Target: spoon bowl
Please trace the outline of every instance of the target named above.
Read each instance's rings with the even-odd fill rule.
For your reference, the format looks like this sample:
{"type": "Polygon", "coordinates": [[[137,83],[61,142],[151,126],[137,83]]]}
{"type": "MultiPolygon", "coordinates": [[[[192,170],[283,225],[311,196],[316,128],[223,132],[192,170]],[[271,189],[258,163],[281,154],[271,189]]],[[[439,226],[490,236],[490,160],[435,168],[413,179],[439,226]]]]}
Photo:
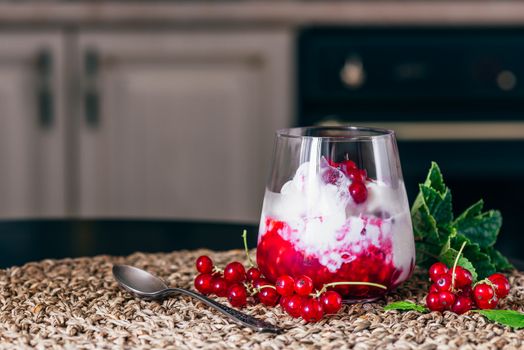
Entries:
{"type": "Polygon", "coordinates": [[[201,294],[182,288],[169,288],[166,283],[156,276],[144,270],[128,265],[114,265],[112,271],[114,278],[123,289],[138,297],[150,300],[161,299],[174,294],[181,294],[192,297],[211,307],[241,324],[261,332],[281,333],[283,329],[275,326],[222,304],[201,294]]]}
{"type": "Polygon", "coordinates": [[[167,284],[157,277],[144,270],[132,266],[122,265],[113,265],[113,274],[118,283],[128,291],[140,297],[149,297],[153,298],[160,293],[169,288],[167,284]]]}

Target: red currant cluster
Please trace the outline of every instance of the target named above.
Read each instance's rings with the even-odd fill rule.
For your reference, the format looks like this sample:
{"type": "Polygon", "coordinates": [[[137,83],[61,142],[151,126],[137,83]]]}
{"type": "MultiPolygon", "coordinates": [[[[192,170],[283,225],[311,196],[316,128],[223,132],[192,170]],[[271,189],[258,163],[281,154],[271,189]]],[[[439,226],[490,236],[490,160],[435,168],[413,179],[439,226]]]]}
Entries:
{"type": "MultiPolygon", "coordinates": [[[[358,204],[365,202],[367,198],[368,194],[367,189],[365,183],[367,179],[367,172],[363,169],[359,169],[353,160],[346,159],[339,163],[332,161],[333,160],[328,161],[330,166],[338,169],[348,177],[352,182],[349,186],[348,190],[354,201],[358,204]]],[[[332,170],[334,171],[329,172],[329,171],[324,174],[324,178],[325,182],[330,183],[336,183],[336,171],[332,170]]]]}
{"type": "Polygon", "coordinates": [[[227,264],[224,271],[213,265],[212,261],[208,256],[200,256],[195,263],[199,274],[194,281],[195,288],[204,295],[214,294],[220,297],[226,297],[231,305],[235,307],[244,307],[249,301],[259,302],[267,306],[275,306],[279,304],[291,317],[301,317],[308,322],[314,322],[319,320],[326,314],[336,314],[342,307],[342,298],[340,294],[328,288],[344,284],[367,284],[385,288],[384,286],[363,282],[336,282],[324,285],[320,291],[314,291],[313,280],[307,276],[301,276],[295,279],[288,275],[279,276],[274,285],[264,278],[257,267],[251,267],[246,271],[244,266],[238,261],[227,264]]]}
{"type": "Polygon", "coordinates": [[[426,305],[432,311],[439,311],[450,310],[458,314],[462,314],[472,309],[475,305],[481,309],[492,309],[496,307],[499,299],[507,296],[510,289],[510,285],[508,279],[503,275],[499,273],[495,273],[484,280],[478,282],[472,286],[473,279],[471,272],[460,266],[450,269],[443,262],[437,262],[430,267],[429,272],[430,279],[434,283],[430,286],[429,293],[426,298],[426,305]]]}

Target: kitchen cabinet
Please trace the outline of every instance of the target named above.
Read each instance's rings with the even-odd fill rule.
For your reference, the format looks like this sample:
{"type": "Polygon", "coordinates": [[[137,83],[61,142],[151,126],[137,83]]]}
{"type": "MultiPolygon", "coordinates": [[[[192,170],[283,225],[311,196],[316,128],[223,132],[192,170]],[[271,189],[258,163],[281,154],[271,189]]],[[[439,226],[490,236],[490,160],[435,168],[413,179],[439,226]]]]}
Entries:
{"type": "Polygon", "coordinates": [[[66,180],[65,113],[64,106],[66,90],[64,84],[64,53],[63,38],[59,32],[4,32],[0,34],[0,218],[37,217],[58,217],[66,215],[66,180]]]}
{"type": "Polygon", "coordinates": [[[81,217],[120,217],[163,218],[255,222],[259,218],[265,182],[269,169],[274,130],[290,125],[291,86],[291,38],[287,31],[234,31],[186,32],[173,30],[165,32],[153,31],[126,32],[82,31],[78,38],[78,68],[81,96],[77,105],[75,171],[77,178],[74,195],[77,215],[81,217]]]}

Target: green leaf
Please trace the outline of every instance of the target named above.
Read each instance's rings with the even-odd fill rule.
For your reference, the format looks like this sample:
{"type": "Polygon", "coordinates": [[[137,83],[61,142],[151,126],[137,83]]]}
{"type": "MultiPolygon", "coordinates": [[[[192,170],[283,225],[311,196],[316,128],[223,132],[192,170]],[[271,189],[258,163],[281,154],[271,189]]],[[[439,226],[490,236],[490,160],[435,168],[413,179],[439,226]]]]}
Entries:
{"type": "Polygon", "coordinates": [[[439,167],[437,163],[433,161],[429,170],[428,175],[424,184],[424,185],[429,187],[441,194],[443,194],[447,189],[444,183],[443,177],[439,167]]]}
{"type": "Polygon", "coordinates": [[[495,266],[492,262],[490,256],[483,252],[480,246],[462,234],[458,234],[451,239],[451,247],[458,249],[466,241],[466,245],[463,252],[463,256],[470,261],[475,268],[477,274],[478,279],[482,279],[496,272],[495,266]]]}
{"type": "Polygon", "coordinates": [[[427,239],[432,239],[438,242],[439,235],[436,222],[429,211],[427,206],[422,199],[421,205],[412,212],[412,219],[415,236],[417,238],[429,237],[427,239]]]}
{"type": "Polygon", "coordinates": [[[471,310],[481,314],[490,320],[513,328],[518,329],[524,328],[524,313],[512,310],[471,310]]]}
{"type": "Polygon", "coordinates": [[[447,237],[450,233],[450,224],[452,219],[451,206],[451,195],[448,189],[442,196],[434,190],[424,185],[420,185],[420,201],[417,207],[413,206],[412,211],[412,218],[415,235],[416,238],[426,238],[434,243],[441,244],[445,243],[447,237]]]}
{"type": "Polygon", "coordinates": [[[457,218],[454,223],[455,224],[460,221],[465,220],[476,217],[477,216],[481,213],[484,203],[482,199],[481,199],[472,205],[468,208],[458,217],[457,218]]]}
{"type": "Polygon", "coordinates": [[[492,248],[496,241],[502,222],[501,212],[494,210],[482,212],[484,202],[480,200],[467,209],[453,221],[452,200],[451,192],[445,185],[441,171],[436,163],[432,162],[428,175],[424,183],[419,185],[419,192],[411,209],[411,213],[416,246],[417,264],[426,268],[438,259],[449,265],[453,264],[461,246],[466,243],[458,264],[469,270],[475,279],[486,277],[496,271],[507,270],[513,268],[506,258],[496,250],[492,248]]]}
{"type": "Polygon", "coordinates": [[[428,310],[424,307],[422,306],[409,301],[397,301],[399,302],[394,302],[387,305],[384,308],[385,311],[394,310],[404,310],[402,311],[412,310],[420,312],[427,312],[428,310]]]}
{"type": "MultiPolygon", "coordinates": [[[[444,252],[439,256],[439,260],[444,263],[451,268],[454,264],[456,258],[458,254],[458,250],[453,248],[449,248],[448,250],[444,252]]],[[[477,272],[474,266],[469,259],[462,255],[459,259],[457,263],[458,266],[461,266],[471,272],[473,278],[473,282],[477,280],[478,276],[477,272]]]]}
{"type": "Polygon", "coordinates": [[[478,212],[481,207],[481,202],[477,202],[476,204],[465,211],[453,224],[458,233],[462,234],[478,244],[483,248],[491,246],[495,243],[502,223],[502,217],[499,211],[493,210],[483,213],[478,212]]]}
{"type": "Polygon", "coordinates": [[[425,242],[416,242],[416,261],[417,265],[422,266],[428,268],[438,257],[441,246],[425,242]]]}
{"type": "Polygon", "coordinates": [[[499,251],[492,247],[488,247],[484,249],[484,252],[489,256],[497,271],[509,271],[514,269],[515,267],[509,262],[507,258],[502,255],[499,251]]]}
{"type": "Polygon", "coordinates": [[[412,215],[413,227],[416,244],[417,265],[424,266],[431,264],[439,254],[443,237],[440,236],[438,228],[437,228],[435,219],[432,217],[426,204],[422,201],[422,205],[416,209],[416,214],[412,215]]]}
{"type": "Polygon", "coordinates": [[[420,190],[422,194],[425,204],[426,204],[430,214],[434,219],[438,228],[448,231],[453,218],[452,208],[451,193],[448,189],[441,193],[437,192],[435,189],[425,186],[420,186],[420,190]]]}

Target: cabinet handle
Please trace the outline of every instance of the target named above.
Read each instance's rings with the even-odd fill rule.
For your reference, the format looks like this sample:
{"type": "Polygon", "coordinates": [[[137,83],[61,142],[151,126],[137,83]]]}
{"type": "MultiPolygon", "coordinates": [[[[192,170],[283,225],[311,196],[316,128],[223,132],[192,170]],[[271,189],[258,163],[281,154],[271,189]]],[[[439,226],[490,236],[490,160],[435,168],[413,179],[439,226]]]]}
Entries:
{"type": "Polygon", "coordinates": [[[38,52],[36,59],[36,69],[38,78],[36,86],[37,90],[36,92],[39,124],[43,127],[50,127],[53,122],[53,112],[54,108],[53,104],[52,73],[53,68],[52,55],[49,49],[43,49],[38,52]]]}
{"type": "Polygon", "coordinates": [[[98,89],[99,55],[95,50],[89,49],[85,53],[84,67],[85,69],[85,89],[84,102],[86,122],[92,127],[95,127],[99,125],[100,99],[98,89]]]}

